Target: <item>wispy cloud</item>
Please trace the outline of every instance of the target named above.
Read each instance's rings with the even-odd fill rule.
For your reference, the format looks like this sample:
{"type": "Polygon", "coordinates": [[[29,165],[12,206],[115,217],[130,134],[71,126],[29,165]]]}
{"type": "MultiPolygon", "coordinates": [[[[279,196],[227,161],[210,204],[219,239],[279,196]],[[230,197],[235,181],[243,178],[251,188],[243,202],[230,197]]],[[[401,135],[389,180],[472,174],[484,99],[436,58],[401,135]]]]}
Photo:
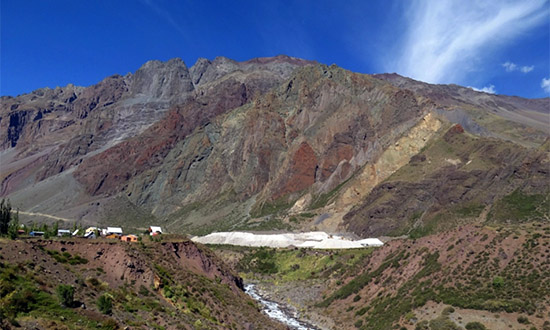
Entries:
{"type": "Polygon", "coordinates": [[[483,92],[491,94],[495,94],[496,92],[495,86],[493,85],[488,85],[490,86],[486,86],[480,89],[477,89],[479,88],[469,86],[469,88],[470,88],[478,92],[483,92]]]}
{"type": "Polygon", "coordinates": [[[541,82],[541,87],[546,93],[550,93],[550,78],[543,78],[541,82]]]}
{"type": "Polygon", "coordinates": [[[533,71],[534,67],[534,65],[530,66],[524,66],[520,68],[520,71],[524,73],[527,73],[533,71]]]}
{"type": "Polygon", "coordinates": [[[183,37],[188,38],[188,33],[178,21],[174,17],[169,11],[165,9],[154,0],[139,0],[139,1],[153,10],[153,12],[164,20],[183,36],[183,37]]]}
{"type": "MultiPolygon", "coordinates": [[[[544,23],[550,12],[547,0],[505,0],[501,1],[449,0],[418,0],[409,2],[407,13],[407,32],[402,42],[400,55],[386,64],[386,71],[396,71],[401,74],[420,80],[433,83],[456,82],[460,83],[470,72],[480,70],[476,66],[482,63],[500,46],[506,45],[534,27],[544,23]]],[[[518,67],[510,62],[514,70],[518,67]]]]}
{"type": "Polygon", "coordinates": [[[521,67],[514,63],[509,61],[506,62],[501,65],[505,68],[505,70],[508,72],[519,71],[523,73],[528,73],[534,70],[534,65],[530,66],[521,66],[521,67]]]}

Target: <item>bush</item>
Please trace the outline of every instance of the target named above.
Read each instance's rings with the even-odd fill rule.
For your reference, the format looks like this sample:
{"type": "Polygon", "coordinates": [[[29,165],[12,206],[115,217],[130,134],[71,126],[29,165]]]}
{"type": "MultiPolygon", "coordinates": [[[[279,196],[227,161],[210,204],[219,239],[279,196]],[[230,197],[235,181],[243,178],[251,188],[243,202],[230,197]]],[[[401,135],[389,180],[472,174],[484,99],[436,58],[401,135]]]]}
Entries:
{"type": "Polygon", "coordinates": [[[58,298],[62,306],[68,307],[72,307],[74,302],[74,287],[70,285],[64,285],[62,284],[58,286],[56,290],[58,298]]]}
{"type": "Polygon", "coordinates": [[[504,286],[504,280],[503,278],[499,276],[495,276],[492,284],[494,288],[500,288],[504,286]]]}
{"type": "Polygon", "coordinates": [[[442,312],[443,315],[450,315],[450,314],[455,312],[455,309],[451,306],[444,308],[444,310],[442,312]]]}
{"type": "Polygon", "coordinates": [[[105,330],[115,330],[119,328],[117,323],[116,321],[112,319],[107,319],[103,324],[102,329],[105,330]]]}
{"type": "Polygon", "coordinates": [[[429,330],[429,322],[425,320],[420,322],[416,325],[415,330],[429,330]]]}
{"type": "Polygon", "coordinates": [[[518,323],[523,324],[528,324],[529,322],[528,318],[524,316],[519,316],[517,319],[518,323]]]}
{"type": "Polygon", "coordinates": [[[97,302],[97,306],[100,311],[104,314],[111,314],[112,312],[112,298],[109,294],[104,294],[98,298],[97,302]]]}
{"type": "Polygon", "coordinates": [[[462,329],[459,327],[452,321],[447,317],[445,316],[441,316],[435,319],[434,319],[429,322],[429,328],[432,330],[457,330],[462,329]]]}
{"type": "Polygon", "coordinates": [[[149,296],[150,292],[149,291],[145,286],[141,285],[140,284],[139,293],[139,294],[145,296],[149,296]]]}
{"type": "Polygon", "coordinates": [[[470,322],[466,324],[465,328],[468,330],[485,330],[487,329],[484,325],[479,322],[470,322]]]}

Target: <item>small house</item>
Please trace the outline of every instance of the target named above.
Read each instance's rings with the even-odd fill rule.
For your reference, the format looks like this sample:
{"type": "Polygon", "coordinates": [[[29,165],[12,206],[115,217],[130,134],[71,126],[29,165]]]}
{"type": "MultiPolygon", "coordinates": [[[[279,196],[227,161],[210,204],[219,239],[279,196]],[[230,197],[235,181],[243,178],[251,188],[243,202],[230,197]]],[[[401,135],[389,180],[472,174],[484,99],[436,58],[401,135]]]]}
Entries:
{"type": "Polygon", "coordinates": [[[109,234],[105,236],[105,238],[112,239],[117,239],[121,236],[120,235],[112,233],[113,234],[109,234]]]}
{"type": "Polygon", "coordinates": [[[151,236],[155,236],[156,235],[162,234],[162,230],[160,226],[150,226],[148,230],[151,236]]]}
{"type": "Polygon", "coordinates": [[[120,236],[124,234],[123,233],[122,228],[118,227],[107,227],[106,232],[106,234],[107,236],[111,234],[120,235],[120,236]]]}
{"type": "Polygon", "coordinates": [[[129,242],[138,242],[138,236],[130,234],[131,235],[123,235],[121,238],[122,241],[129,242]]]}
{"type": "Polygon", "coordinates": [[[93,239],[97,238],[96,237],[96,236],[94,231],[89,231],[91,232],[87,232],[84,234],[84,238],[93,239]]]}
{"type": "Polygon", "coordinates": [[[62,229],[58,229],[57,236],[60,237],[67,236],[71,236],[71,232],[70,230],[62,229]]]}
{"type": "Polygon", "coordinates": [[[41,231],[32,231],[28,234],[32,237],[35,237],[44,236],[45,233],[41,231]]]}

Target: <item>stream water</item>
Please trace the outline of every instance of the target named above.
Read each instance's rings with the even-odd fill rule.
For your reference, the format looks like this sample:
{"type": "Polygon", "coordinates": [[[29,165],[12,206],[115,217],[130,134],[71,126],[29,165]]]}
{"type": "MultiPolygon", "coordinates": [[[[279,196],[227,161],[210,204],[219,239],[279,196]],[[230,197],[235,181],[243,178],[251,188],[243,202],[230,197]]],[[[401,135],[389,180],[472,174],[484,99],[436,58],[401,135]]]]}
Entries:
{"type": "Polygon", "coordinates": [[[263,307],[263,311],[270,317],[286,325],[291,329],[302,330],[314,330],[319,329],[305,322],[300,320],[287,308],[277,303],[264,298],[260,295],[256,289],[254,284],[245,284],[245,292],[258,302],[260,302],[263,307]]]}

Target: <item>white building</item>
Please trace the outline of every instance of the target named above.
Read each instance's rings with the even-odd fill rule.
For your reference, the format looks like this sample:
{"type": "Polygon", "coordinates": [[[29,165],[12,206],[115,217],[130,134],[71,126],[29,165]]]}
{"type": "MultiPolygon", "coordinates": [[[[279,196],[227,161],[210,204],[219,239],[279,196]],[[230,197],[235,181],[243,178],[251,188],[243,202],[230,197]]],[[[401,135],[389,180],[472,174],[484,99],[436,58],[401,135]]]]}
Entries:
{"type": "Polygon", "coordinates": [[[150,226],[148,230],[149,230],[151,236],[158,234],[162,234],[163,233],[161,227],[159,226],[150,226]]]}
{"type": "Polygon", "coordinates": [[[107,227],[107,229],[105,231],[106,235],[114,234],[121,235],[123,234],[122,228],[118,227],[107,227]]]}
{"type": "Polygon", "coordinates": [[[61,237],[64,236],[71,236],[71,232],[70,230],[62,229],[58,229],[57,236],[61,237]]]}

